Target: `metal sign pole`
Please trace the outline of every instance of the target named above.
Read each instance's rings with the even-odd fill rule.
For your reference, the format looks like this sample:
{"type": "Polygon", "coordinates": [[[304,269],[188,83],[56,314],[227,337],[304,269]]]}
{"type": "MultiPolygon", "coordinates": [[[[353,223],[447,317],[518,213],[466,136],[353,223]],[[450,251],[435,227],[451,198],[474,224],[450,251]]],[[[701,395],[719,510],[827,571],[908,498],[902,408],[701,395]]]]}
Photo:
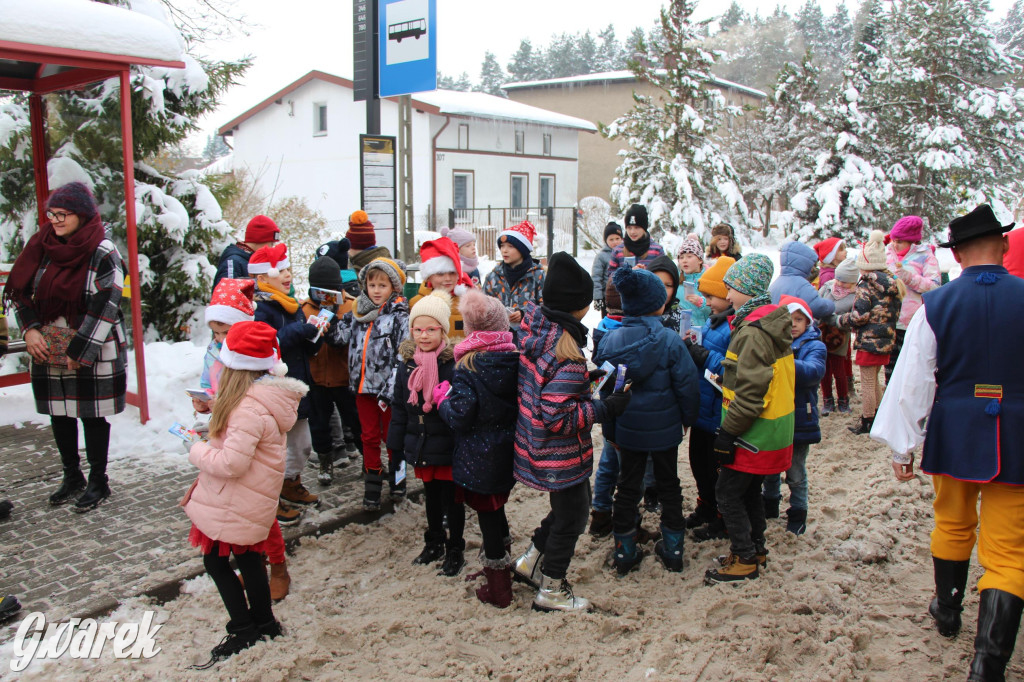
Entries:
{"type": "Polygon", "coordinates": [[[415,254],[413,198],[412,153],[412,119],[411,96],[404,95],[399,98],[399,131],[398,198],[399,227],[401,234],[401,257],[408,262],[412,260],[415,254]]]}

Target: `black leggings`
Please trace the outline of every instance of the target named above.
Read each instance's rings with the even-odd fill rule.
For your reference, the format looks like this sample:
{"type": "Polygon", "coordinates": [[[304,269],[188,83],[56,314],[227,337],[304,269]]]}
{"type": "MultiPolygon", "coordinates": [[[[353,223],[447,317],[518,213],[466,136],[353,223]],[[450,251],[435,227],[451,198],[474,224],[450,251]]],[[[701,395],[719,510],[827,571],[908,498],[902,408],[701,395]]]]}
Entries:
{"type": "Polygon", "coordinates": [[[455,502],[455,485],[452,481],[436,480],[424,482],[425,504],[428,528],[426,536],[428,542],[433,541],[439,542],[445,540],[444,517],[447,512],[448,530],[448,537],[446,544],[455,549],[464,550],[465,504],[455,502]]]}
{"type": "Polygon", "coordinates": [[[237,576],[230,565],[228,556],[219,556],[219,541],[213,545],[211,552],[203,556],[204,566],[216,585],[230,618],[229,628],[233,630],[251,625],[260,626],[274,621],[268,578],[265,571],[263,554],[256,552],[247,552],[235,555],[236,563],[245,583],[244,590],[237,576]]]}
{"type": "MultiPolygon", "coordinates": [[[[103,477],[106,472],[109,446],[110,425],[103,416],[95,418],[82,418],[87,460],[90,465],[90,477],[103,477]]],[[[78,427],[76,418],[63,416],[51,416],[51,426],[55,442],[61,457],[62,465],[65,470],[77,470],[81,466],[78,451],[78,427]]]]}
{"type": "Polygon", "coordinates": [[[478,519],[482,537],[485,557],[490,560],[501,560],[507,555],[506,544],[510,539],[510,533],[504,505],[495,511],[478,511],[478,519]]]}

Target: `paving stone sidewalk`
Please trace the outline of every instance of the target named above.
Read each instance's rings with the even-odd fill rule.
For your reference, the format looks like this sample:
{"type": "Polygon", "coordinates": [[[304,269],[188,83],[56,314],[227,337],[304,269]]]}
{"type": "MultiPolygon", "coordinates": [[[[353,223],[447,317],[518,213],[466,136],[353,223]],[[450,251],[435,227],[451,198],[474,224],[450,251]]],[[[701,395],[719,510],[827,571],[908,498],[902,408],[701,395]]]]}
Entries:
{"type": "MultiPolygon", "coordinates": [[[[180,464],[165,456],[148,461],[140,456],[112,459],[108,466],[112,496],[96,510],[85,514],[74,513],[69,506],[50,507],[46,498],[60,484],[61,463],[49,428],[30,424],[22,427],[0,426],[0,499],[11,499],[15,506],[11,517],[0,523],[0,595],[15,594],[23,604],[23,614],[41,610],[51,620],[104,612],[130,597],[154,591],[202,571],[201,558],[187,542],[189,522],[178,503],[197,473],[183,455],[180,464]]],[[[357,459],[350,466],[336,471],[334,485],[322,489],[316,482],[316,470],[309,466],[302,478],[311,491],[321,495],[321,509],[307,511],[300,525],[283,529],[286,541],[337,527],[348,520],[369,521],[376,517],[361,511],[362,490],[357,459]]],[[[16,621],[0,630],[0,642],[9,638],[16,629],[16,621]]],[[[80,444],[83,469],[87,470],[84,443],[80,444]]],[[[418,493],[419,482],[410,481],[410,494],[418,493]]]]}

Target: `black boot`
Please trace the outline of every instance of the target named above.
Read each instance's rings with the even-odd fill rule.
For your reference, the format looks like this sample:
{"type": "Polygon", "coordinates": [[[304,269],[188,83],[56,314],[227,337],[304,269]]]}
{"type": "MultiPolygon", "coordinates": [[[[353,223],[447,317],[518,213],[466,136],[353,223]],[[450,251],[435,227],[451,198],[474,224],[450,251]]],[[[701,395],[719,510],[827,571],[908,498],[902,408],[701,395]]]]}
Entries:
{"type": "Polygon", "coordinates": [[[258,628],[250,622],[245,625],[237,625],[230,621],[226,628],[229,634],[216,646],[211,651],[211,658],[206,664],[191,666],[196,670],[206,670],[220,661],[228,658],[256,644],[261,638],[261,634],[258,628]]]}
{"type": "Polygon", "coordinates": [[[929,614],[934,618],[938,632],[945,637],[955,637],[961,629],[962,602],[965,594],[969,568],[969,560],[957,561],[944,560],[933,556],[934,576],[936,594],[929,607],[929,614]]]}
{"type": "Polygon", "coordinates": [[[428,530],[424,534],[424,547],[420,554],[413,560],[413,564],[419,565],[430,564],[439,560],[445,556],[445,539],[443,534],[435,534],[428,530]]]}
{"type": "Polygon", "coordinates": [[[465,565],[464,554],[465,542],[450,540],[447,544],[441,570],[438,574],[450,577],[457,576],[465,565]]]}
{"type": "Polygon", "coordinates": [[[14,507],[10,500],[2,500],[0,503],[0,520],[7,519],[10,515],[14,507]]]}
{"type": "Polygon", "coordinates": [[[1024,600],[1011,593],[995,589],[987,589],[981,592],[977,631],[975,642],[975,654],[970,667],[968,682],[1004,682],[1006,666],[1012,654],[1019,629],[1024,600]]]}
{"type": "Polygon", "coordinates": [[[779,518],[780,513],[780,504],[781,498],[771,498],[763,496],[762,497],[765,513],[765,519],[772,519],[779,518]]]}
{"type": "Polygon", "coordinates": [[[862,417],[859,425],[848,427],[848,430],[855,435],[860,435],[869,434],[875,417],[862,417]]]}
{"type": "Polygon", "coordinates": [[[95,509],[104,500],[110,496],[110,489],[108,485],[108,480],[105,474],[95,477],[90,473],[89,481],[84,493],[77,501],[72,509],[76,512],[83,513],[95,509]]]}
{"type": "Polygon", "coordinates": [[[367,511],[376,511],[380,509],[381,503],[381,495],[383,483],[383,478],[381,470],[364,470],[363,476],[364,480],[364,490],[363,509],[367,511]]]}
{"type": "Polygon", "coordinates": [[[260,637],[267,639],[274,639],[284,633],[283,629],[278,621],[275,619],[259,625],[257,627],[260,637]]]}
{"type": "Polygon", "coordinates": [[[77,498],[86,487],[86,480],[81,470],[77,465],[72,469],[65,468],[61,485],[49,498],[49,504],[53,506],[61,505],[73,499],[77,498]]]}

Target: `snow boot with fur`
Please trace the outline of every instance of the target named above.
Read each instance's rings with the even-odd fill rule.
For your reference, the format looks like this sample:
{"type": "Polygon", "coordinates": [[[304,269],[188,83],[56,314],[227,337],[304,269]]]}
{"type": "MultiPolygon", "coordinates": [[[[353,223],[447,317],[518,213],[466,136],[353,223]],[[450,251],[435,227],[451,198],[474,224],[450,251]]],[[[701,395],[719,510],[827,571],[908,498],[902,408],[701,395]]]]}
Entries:
{"type": "Polygon", "coordinates": [[[511,604],[513,595],[512,586],[511,558],[507,553],[502,559],[492,560],[483,557],[483,574],[487,582],[475,590],[476,596],[482,603],[491,604],[499,608],[505,608],[511,604]]]}

